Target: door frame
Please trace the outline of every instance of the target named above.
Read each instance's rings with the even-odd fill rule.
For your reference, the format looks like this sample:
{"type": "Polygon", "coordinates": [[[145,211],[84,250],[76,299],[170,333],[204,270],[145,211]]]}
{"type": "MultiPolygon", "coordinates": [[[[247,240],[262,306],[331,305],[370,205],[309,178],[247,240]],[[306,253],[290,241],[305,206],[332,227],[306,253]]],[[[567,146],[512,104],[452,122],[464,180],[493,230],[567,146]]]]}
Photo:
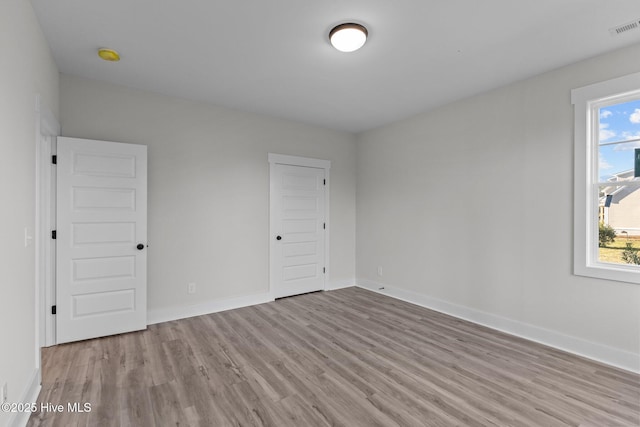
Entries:
{"type": "Polygon", "coordinates": [[[56,345],[55,328],[55,317],[48,308],[55,304],[55,247],[51,238],[51,232],[55,227],[55,170],[51,160],[56,151],[56,137],[60,135],[60,125],[52,112],[41,100],[40,95],[36,95],[35,106],[36,113],[35,134],[35,175],[36,190],[35,211],[35,301],[36,348],[38,365],[40,361],[40,348],[56,345]]]}
{"type": "Polygon", "coordinates": [[[273,213],[275,208],[273,195],[276,182],[275,176],[275,165],[284,165],[324,169],[326,183],[324,194],[324,202],[325,210],[324,214],[326,226],[325,237],[325,272],[324,277],[323,290],[327,290],[327,285],[330,281],[330,232],[331,228],[330,223],[330,175],[331,161],[327,160],[270,153],[268,153],[268,160],[270,168],[269,218],[269,293],[271,298],[274,299],[274,291],[277,278],[275,274],[276,270],[274,254],[278,247],[275,238],[277,227],[273,213]]]}

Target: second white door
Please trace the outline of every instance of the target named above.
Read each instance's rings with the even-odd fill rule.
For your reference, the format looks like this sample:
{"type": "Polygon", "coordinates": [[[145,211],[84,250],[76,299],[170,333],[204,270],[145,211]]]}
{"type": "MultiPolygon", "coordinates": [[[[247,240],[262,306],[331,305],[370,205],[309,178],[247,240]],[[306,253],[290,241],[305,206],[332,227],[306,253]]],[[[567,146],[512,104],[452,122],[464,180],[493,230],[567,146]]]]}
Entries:
{"type": "Polygon", "coordinates": [[[325,289],[325,236],[326,232],[325,215],[325,170],[320,168],[274,164],[272,173],[271,192],[272,237],[272,274],[273,296],[277,298],[325,289]]]}

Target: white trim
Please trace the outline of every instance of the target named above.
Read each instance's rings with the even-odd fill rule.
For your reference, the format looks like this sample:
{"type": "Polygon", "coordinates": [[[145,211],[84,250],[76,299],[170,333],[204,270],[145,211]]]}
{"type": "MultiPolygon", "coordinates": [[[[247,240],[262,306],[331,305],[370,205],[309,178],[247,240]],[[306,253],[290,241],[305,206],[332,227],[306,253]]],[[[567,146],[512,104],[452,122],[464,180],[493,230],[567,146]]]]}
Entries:
{"type": "MultiPolygon", "coordinates": [[[[324,169],[326,182],[324,195],[325,199],[325,222],[326,226],[325,237],[325,259],[324,290],[327,290],[331,277],[330,252],[330,233],[331,229],[330,216],[330,187],[331,183],[330,176],[331,161],[327,160],[286,155],[272,153],[268,153],[268,161],[270,165],[270,194],[274,192],[273,186],[275,182],[275,170],[274,165],[278,164],[295,166],[310,167],[324,169]]],[[[274,296],[274,284],[276,281],[273,255],[277,247],[274,238],[278,227],[272,214],[274,208],[273,203],[273,199],[270,195],[269,202],[269,293],[274,296]]]]}
{"type": "MultiPolygon", "coordinates": [[[[36,369],[32,374],[31,379],[28,386],[24,392],[21,399],[15,402],[28,403],[36,403],[41,389],[40,381],[41,375],[40,369],[36,369]]],[[[8,421],[7,425],[13,427],[23,427],[27,425],[31,413],[27,411],[22,412],[17,412],[12,414],[8,421]]]]}
{"type": "Polygon", "coordinates": [[[330,211],[330,190],[331,186],[330,173],[330,161],[325,161],[325,168],[325,178],[326,182],[325,189],[325,222],[326,226],[325,235],[325,255],[324,259],[325,265],[325,290],[327,289],[327,285],[331,282],[331,274],[330,251],[330,236],[331,232],[330,211]]]}
{"type": "Polygon", "coordinates": [[[355,279],[348,279],[346,280],[341,280],[331,281],[326,284],[325,289],[327,291],[342,289],[356,286],[355,279]]]}
{"type": "Polygon", "coordinates": [[[149,325],[203,315],[256,305],[274,301],[273,296],[268,292],[263,293],[217,300],[212,300],[194,305],[173,307],[148,310],[147,317],[147,324],[149,325]]]}
{"type": "MultiPolygon", "coordinates": [[[[446,314],[461,319],[542,344],[589,359],[640,374],[640,355],[533,325],[442,300],[425,295],[364,279],[358,279],[356,284],[351,280],[347,280],[332,282],[327,290],[335,290],[355,286],[446,314]]],[[[274,301],[269,292],[220,300],[214,300],[196,305],[153,310],[148,312],[148,325],[230,310],[274,301]]]]}
{"type": "Polygon", "coordinates": [[[571,92],[571,102],[575,105],[596,99],[615,98],[618,94],[635,90],[640,89],[640,72],[624,76],[574,89],[571,92]]]}
{"type": "MultiPolygon", "coordinates": [[[[207,302],[186,306],[172,307],[161,309],[153,309],[148,311],[147,320],[148,325],[215,313],[266,303],[275,301],[270,292],[261,293],[218,300],[212,300],[207,302]]],[[[330,283],[326,290],[336,290],[355,286],[355,280],[344,280],[330,283]]]]}
{"type": "Polygon", "coordinates": [[[36,369],[40,367],[40,347],[55,345],[55,320],[47,308],[53,304],[52,294],[54,289],[53,265],[55,253],[55,248],[50,238],[50,231],[55,223],[54,212],[52,201],[54,196],[54,170],[51,164],[51,156],[55,151],[55,138],[60,134],[60,125],[51,111],[41,101],[40,95],[36,95],[35,101],[36,123],[35,139],[36,149],[36,189],[35,212],[36,223],[35,232],[35,271],[36,280],[35,287],[36,304],[35,311],[36,337],[36,369]]]}
{"type": "Polygon", "coordinates": [[[571,90],[571,98],[574,108],[574,274],[584,276],[640,284],[640,274],[638,267],[598,262],[597,233],[598,204],[597,195],[590,186],[597,183],[597,158],[593,154],[595,150],[594,144],[598,133],[597,120],[592,120],[595,108],[604,104],[612,103],[629,93],[640,89],[640,72],[618,78],[571,90]]]}
{"type": "Polygon", "coordinates": [[[273,237],[277,228],[276,222],[274,217],[271,213],[275,211],[274,202],[272,195],[274,192],[274,187],[276,179],[275,163],[271,161],[273,155],[269,153],[269,171],[270,175],[269,180],[269,230],[268,234],[269,244],[269,293],[271,298],[275,298],[274,284],[277,280],[274,267],[275,261],[274,259],[276,247],[273,237]]]}
{"type": "Polygon", "coordinates": [[[311,167],[323,169],[331,169],[331,161],[327,160],[303,157],[294,156],[277,154],[273,153],[268,153],[268,160],[270,164],[280,164],[298,166],[311,167]]]}
{"type": "Polygon", "coordinates": [[[442,300],[425,295],[364,279],[360,279],[356,282],[358,287],[385,295],[481,325],[583,357],[635,373],[640,373],[640,355],[635,353],[608,346],[533,325],[442,300]]]}

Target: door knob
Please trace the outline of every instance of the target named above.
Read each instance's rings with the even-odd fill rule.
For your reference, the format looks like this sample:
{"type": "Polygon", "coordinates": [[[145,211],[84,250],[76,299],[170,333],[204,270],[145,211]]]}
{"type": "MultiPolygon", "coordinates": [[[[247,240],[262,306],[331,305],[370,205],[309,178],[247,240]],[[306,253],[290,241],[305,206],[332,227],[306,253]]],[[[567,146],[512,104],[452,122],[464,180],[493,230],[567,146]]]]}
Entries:
{"type": "Polygon", "coordinates": [[[277,240],[281,240],[282,238],[282,237],[278,235],[276,238],[277,240]]]}
{"type": "Polygon", "coordinates": [[[135,247],[139,250],[143,250],[144,248],[144,244],[140,243],[135,247]]]}

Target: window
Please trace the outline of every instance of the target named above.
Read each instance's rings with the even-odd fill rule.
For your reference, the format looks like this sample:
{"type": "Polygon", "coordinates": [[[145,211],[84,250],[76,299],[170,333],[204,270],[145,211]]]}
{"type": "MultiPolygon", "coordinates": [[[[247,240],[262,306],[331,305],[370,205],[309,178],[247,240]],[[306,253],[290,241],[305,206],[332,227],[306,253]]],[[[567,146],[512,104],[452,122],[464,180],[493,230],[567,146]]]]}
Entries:
{"type": "Polygon", "coordinates": [[[575,166],[574,219],[574,274],[635,283],[640,283],[640,72],[631,75],[573,90],[571,99],[575,109],[575,166]]]}

